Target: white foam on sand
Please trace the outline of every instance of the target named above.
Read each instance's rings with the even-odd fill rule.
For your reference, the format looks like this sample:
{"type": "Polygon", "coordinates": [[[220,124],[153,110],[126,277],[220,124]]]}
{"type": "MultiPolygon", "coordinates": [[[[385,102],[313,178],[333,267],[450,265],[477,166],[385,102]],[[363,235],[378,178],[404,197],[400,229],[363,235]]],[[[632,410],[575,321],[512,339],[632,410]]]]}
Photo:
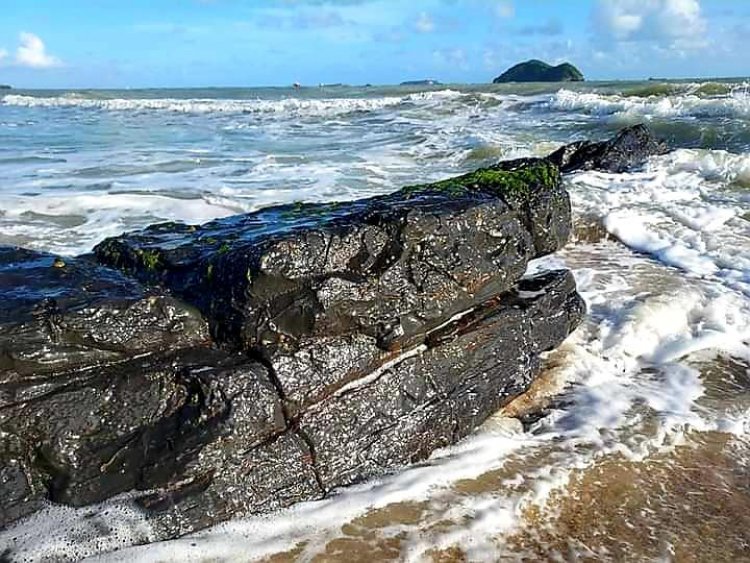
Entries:
{"type": "Polygon", "coordinates": [[[46,561],[78,561],[93,554],[125,548],[136,543],[153,542],[154,536],[150,526],[146,522],[141,512],[133,507],[126,501],[110,501],[99,505],[95,505],[79,509],[55,505],[50,505],[26,519],[21,527],[0,531],[0,554],[7,548],[13,549],[9,561],[27,562],[46,561]]]}

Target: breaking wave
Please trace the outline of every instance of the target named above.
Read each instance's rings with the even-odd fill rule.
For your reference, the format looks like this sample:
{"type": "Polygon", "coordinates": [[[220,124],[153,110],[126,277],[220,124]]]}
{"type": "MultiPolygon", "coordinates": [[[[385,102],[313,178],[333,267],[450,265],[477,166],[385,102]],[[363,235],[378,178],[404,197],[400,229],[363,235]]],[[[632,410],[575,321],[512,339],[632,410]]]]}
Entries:
{"type": "Polygon", "coordinates": [[[627,89],[622,92],[623,96],[630,97],[639,97],[644,98],[658,96],[667,96],[685,94],[689,94],[702,97],[723,96],[729,95],[736,91],[740,91],[748,86],[744,84],[742,85],[717,82],[689,83],[683,83],[657,82],[646,86],[640,86],[627,89]]]}
{"type": "Polygon", "coordinates": [[[579,92],[563,89],[554,94],[546,105],[549,109],[566,112],[577,112],[597,116],[629,116],[642,118],[661,117],[708,117],[747,118],[750,114],[750,93],[746,85],[734,89],[724,96],[706,96],[699,93],[672,94],[664,95],[667,91],[662,89],[657,93],[642,95],[604,94],[592,92],[579,92]]]}
{"type": "Polygon", "coordinates": [[[164,98],[103,98],[87,97],[76,94],[47,97],[13,94],[2,96],[2,104],[10,106],[52,108],[78,108],[96,110],[126,112],[163,111],[176,113],[197,114],[223,113],[234,114],[285,114],[315,116],[326,116],[375,111],[380,109],[402,105],[437,101],[459,97],[464,94],[451,90],[415,93],[404,96],[389,96],[373,98],[289,98],[273,100],[256,99],[164,98]]]}

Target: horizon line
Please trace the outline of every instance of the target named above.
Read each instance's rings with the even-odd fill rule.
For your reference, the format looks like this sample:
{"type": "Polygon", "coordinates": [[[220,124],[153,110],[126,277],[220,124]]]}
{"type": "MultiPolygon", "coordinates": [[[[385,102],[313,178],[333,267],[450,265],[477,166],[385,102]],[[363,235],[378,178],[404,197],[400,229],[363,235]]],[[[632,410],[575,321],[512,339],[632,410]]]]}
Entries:
{"type": "Polygon", "coordinates": [[[485,82],[442,82],[437,79],[424,79],[406,80],[399,83],[387,83],[377,84],[371,83],[359,84],[337,83],[304,84],[293,82],[283,85],[234,85],[168,86],[127,86],[95,87],[77,86],[55,87],[29,87],[17,86],[0,81],[0,86],[8,87],[6,91],[40,91],[85,90],[99,91],[114,90],[193,90],[224,89],[294,89],[317,90],[327,88],[376,88],[422,86],[430,88],[439,88],[449,86],[526,85],[565,85],[603,83],[641,82],[700,81],[726,81],[750,79],[750,75],[746,76],[705,76],[655,77],[596,79],[587,79],[583,81],[545,82],[511,82],[496,84],[491,81],[485,82]],[[410,81],[414,82],[425,81],[433,81],[437,84],[403,84],[410,81]]]}

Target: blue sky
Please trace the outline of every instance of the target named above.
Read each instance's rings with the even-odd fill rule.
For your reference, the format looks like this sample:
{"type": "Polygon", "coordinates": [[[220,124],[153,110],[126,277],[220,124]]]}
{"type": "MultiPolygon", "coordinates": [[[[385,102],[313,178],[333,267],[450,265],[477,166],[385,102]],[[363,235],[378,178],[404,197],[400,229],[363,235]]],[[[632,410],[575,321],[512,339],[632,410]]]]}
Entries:
{"type": "Polygon", "coordinates": [[[433,78],[446,82],[486,82],[516,62],[534,57],[556,62],[571,60],[591,79],[621,79],[650,77],[750,76],[746,42],[750,32],[750,0],[233,0],[3,0],[0,9],[0,82],[22,87],[87,88],[287,85],[296,81],[306,84],[339,82],[385,84],[411,79],[433,78]]]}

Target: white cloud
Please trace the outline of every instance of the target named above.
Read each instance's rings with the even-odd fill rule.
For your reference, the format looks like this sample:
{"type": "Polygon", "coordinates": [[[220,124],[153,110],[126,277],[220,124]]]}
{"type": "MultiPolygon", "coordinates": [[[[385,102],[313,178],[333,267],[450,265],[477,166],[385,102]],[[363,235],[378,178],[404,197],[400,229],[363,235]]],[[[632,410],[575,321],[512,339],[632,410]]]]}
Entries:
{"type": "Polygon", "coordinates": [[[0,63],[7,58],[9,54],[7,50],[2,48],[0,48],[0,63]]]}
{"type": "Polygon", "coordinates": [[[45,45],[41,38],[36,35],[26,32],[21,32],[19,36],[20,45],[18,47],[16,53],[15,61],[17,65],[33,68],[48,68],[60,65],[61,63],[59,59],[47,53],[45,45]]]}
{"type": "Polygon", "coordinates": [[[496,13],[500,18],[505,19],[509,19],[514,17],[515,13],[515,8],[512,0],[499,0],[495,8],[496,13]]]}
{"type": "Polygon", "coordinates": [[[706,30],[706,22],[702,15],[699,0],[598,0],[594,9],[594,20],[595,32],[599,38],[608,41],[626,42],[631,41],[650,41],[667,45],[678,44],[682,46],[701,43],[706,30]]]}
{"type": "Polygon", "coordinates": [[[415,23],[415,27],[418,32],[423,33],[429,33],[435,30],[435,25],[433,19],[426,12],[422,12],[417,19],[415,23]]]}

